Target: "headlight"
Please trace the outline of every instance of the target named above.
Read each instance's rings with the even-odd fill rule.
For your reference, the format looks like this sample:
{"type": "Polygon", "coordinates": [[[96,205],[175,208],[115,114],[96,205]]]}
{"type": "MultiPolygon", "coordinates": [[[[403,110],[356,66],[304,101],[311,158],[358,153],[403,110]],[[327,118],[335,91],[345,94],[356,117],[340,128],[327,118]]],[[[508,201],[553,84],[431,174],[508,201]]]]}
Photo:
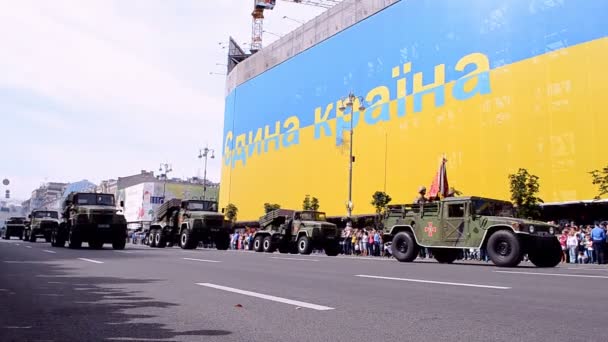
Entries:
{"type": "Polygon", "coordinates": [[[530,225],[528,230],[529,230],[530,233],[534,233],[535,229],[533,225],[530,225]]]}
{"type": "Polygon", "coordinates": [[[554,235],[555,231],[554,227],[550,227],[549,229],[549,233],[552,235],[554,235]]]}

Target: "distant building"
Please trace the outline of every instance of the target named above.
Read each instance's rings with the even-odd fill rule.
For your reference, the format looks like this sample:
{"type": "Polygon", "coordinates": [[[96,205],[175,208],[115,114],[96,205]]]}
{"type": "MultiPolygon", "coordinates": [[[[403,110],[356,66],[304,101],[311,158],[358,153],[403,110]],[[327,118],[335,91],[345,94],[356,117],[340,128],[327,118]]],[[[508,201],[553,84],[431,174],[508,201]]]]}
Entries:
{"type": "Polygon", "coordinates": [[[22,203],[23,209],[28,213],[32,210],[39,209],[58,210],[58,203],[68,185],[67,183],[50,182],[42,185],[39,188],[32,191],[30,199],[22,203]]]}

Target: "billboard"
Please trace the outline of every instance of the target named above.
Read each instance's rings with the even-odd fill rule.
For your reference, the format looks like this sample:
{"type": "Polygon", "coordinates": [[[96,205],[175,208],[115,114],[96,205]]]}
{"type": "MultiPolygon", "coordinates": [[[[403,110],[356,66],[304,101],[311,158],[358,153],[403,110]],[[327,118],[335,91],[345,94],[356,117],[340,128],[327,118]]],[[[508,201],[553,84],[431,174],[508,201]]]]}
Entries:
{"type": "Polygon", "coordinates": [[[353,172],[354,214],[372,213],[371,196],[377,190],[386,191],[395,203],[412,201],[420,185],[430,185],[442,159],[446,156],[450,184],[465,194],[509,199],[508,175],[523,167],[540,177],[540,197],[549,203],[594,198],[595,190],[588,172],[608,164],[602,145],[608,122],[602,97],[606,90],[608,47],[608,2],[600,0],[578,1],[559,0],[551,1],[418,0],[400,1],[235,88],[226,98],[220,206],[233,202],[239,209],[239,219],[254,219],[261,216],[264,202],[278,203],[285,207],[300,207],[305,194],[319,198],[322,209],[331,215],[345,215],[348,190],[349,147],[352,143],[355,160],[353,172]],[[362,97],[366,109],[341,111],[342,99],[351,92],[362,97]],[[259,95],[273,89],[271,98],[259,95]],[[352,142],[349,133],[351,122],[354,128],[352,142]]]}

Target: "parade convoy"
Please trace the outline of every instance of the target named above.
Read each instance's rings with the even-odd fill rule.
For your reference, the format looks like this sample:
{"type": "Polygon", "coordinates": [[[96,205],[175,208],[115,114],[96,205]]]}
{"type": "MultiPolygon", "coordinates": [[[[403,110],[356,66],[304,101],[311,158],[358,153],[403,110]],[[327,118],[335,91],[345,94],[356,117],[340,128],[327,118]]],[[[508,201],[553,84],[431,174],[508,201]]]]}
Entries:
{"type": "MultiPolygon", "coordinates": [[[[383,241],[391,243],[391,253],[399,262],[413,262],[418,256],[421,248],[427,248],[439,263],[453,263],[463,249],[476,248],[485,250],[490,260],[498,267],[516,267],[526,255],[536,267],[555,267],[561,260],[562,252],[556,234],[558,227],[544,222],[515,218],[515,209],[510,202],[472,196],[468,197],[448,197],[437,201],[418,204],[389,205],[380,223],[383,230],[383,241]]],[[[12,218],[7,221],[2,231],[2,237],[9,240],[12,235],[33,242],[39,237],[43,237],[55,247],[63,247],[67,241],[70,248],[80,248],[83,242],[87,242],[90,248],[99,249],[106,243],[110,243],[114,249],[124,249],[127,236],[127,223],[112,194],[86,193],[72,193],[64,201],[60,220],[55,212],[33,210],[30,223],[24,218],[12,218]]],[[[194,249],[201,243],[214,246],[219,250],[229,249],[233,225],[218,210],[217,201],[172,199],[162,204],[155,212],[155,219],[148,232],[147,244],[151,247],[160,248],[178,245],[183,249],[194,249]]],[[[259,218],[260,227],[253,235],[253,251],[270,253],[311,254],[313,249],[322,250],[329,256],[339,255],[341,230],[334,224],[327,221],[324,212],[276,209],[259,218]]]]}

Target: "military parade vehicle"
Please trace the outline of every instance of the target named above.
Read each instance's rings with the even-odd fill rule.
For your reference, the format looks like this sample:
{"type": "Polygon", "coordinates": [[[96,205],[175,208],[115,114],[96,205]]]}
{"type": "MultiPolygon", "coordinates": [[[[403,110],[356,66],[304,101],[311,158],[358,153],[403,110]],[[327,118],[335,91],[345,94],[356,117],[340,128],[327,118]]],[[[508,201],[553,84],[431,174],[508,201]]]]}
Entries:
{"type": "Polygon", "coordinates": [[[24,240],[32,242],[35,242],[38,237],[43,237],[47,243],[51,241],[51,233],[53,229],[58,227],[59,223],[59,217],[57,211],[35,210],[29,215],[29,223],[26,225],[24,235],[24,240]]]}
{"type": "Polygon", "coordinates": [[[229,248],[232,226],[230,222],[225,219],[223,214],[218,213],[218,207],[217,202],[208,200],[190,200],[172,199],[162,204],[156,211],[155,216],[155,221],[150,227],[148,235],[148,245],[151,247],[163,248],[177,244],[183,249],[195,249],[201,241],[206,244],[213,242],[218,250],[225,250],[229,248]]]}
{"type": "Polygon", "coordinates": [[[18,239],[23,239],[24,232],[26,223],[27,223],[25,217],[11,217],[5,222],[5,226],[2,232],[2,239],[8,240],[14,236],[20,238],[18,239]]]}
{"type": "Polygon", "coordinates": [[[127,224],[124,215],[118,212],[115,202],[114,195],[110,194],[96,193],[72,193],[68,195],[63,204],[62,219],[58,227],[52,230],[51,237],[51,245],[55,247],[63,247],[67,240],[69,248],[80,248],[83,242],[87,242],[90,248],[101,249],[105,243],[111,243],[114,249],[124,249],[126,243],[127,233],[127,224]]]}
{"type": "Polygon", "coordinates": [[[300,211],[281,209],[277,209],[268,213],[260,218],[260,229],[254,233],[253,248],[256,252],[264,252],[271,253],[278,249],[280,253],[305,254],[310,254],[313,249],[324,249],[325,253],[330,256],[336,256],[339,252],[339,232],[335,224],[327,222],[325,213],[316,211],[300,211]]]}
{"type": "Polygon", "coordinates": [[[477,197],[449,197],[439,201],[422,204],[400,205],[390,205],[383,221],[385,241],[392,241],[392,252],[395,258],[402,262],[410,262],[415,260],[421,247],[429,248],[437,261],[441,263],[451,263],[458,258],[460,250],[467,248],[484,248],[491,261],[497,266],[506,267],[516,267],[527,253],[530,262],[539,267],[555,267],[561,260],[561,248],[556,236],[557,226],[537,221],[515,218],[513,205],[509,202],[477,197]]]}

